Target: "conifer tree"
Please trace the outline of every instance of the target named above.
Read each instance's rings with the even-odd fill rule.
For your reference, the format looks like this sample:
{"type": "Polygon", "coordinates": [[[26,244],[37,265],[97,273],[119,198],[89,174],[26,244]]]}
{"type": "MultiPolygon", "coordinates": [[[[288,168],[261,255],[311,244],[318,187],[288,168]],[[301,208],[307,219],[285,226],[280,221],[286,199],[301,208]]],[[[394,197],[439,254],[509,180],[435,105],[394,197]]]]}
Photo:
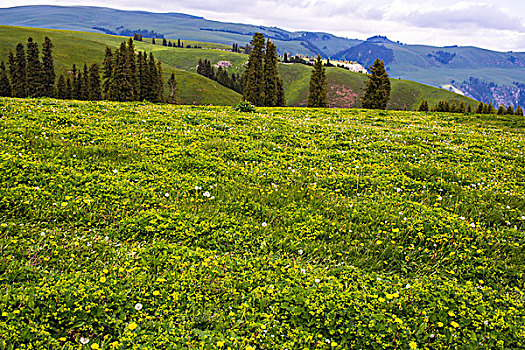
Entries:
{"type": "Polygon", "coordinates": [[[288,63],[289,62],[288,58],[288,54],[286,53],[284,53],[283,61],[284,63],[288,63]]]}
{"type": "Polygon", "coordinates": [[[74,86],[75,95],[74,99],[82,100],[84,95],[84,80],[82,74],[82,73],[79,69],[75,80],[75,88],[74,86]]]}
{"type": "Polygon", "coordinates": [[[156,85],[156,101],[154,102],[163,102],[164,100],[164,85],[162,77],[162,69],[161,62],[157,60],[156,65],[156,78],[157,76],[155,87],[156,85]]]}
{"type": "Polygon", "coordinates": [[[477,107],[476,110],[476,114],[483,114],[484,112],[484,104],[481,102],[480,102],[477,107]]]}
{"type": "Polygon", "coordinates": [[[77,81],[78,75],[77,71],[76,66],[74,63],[72,67],[71,82],[71,91],[70,98],[73,99],[79,99],[80,97],[80,92],[78,89],[79,85],[78,87],[77,81]]]}
{"type": "Polygon", "coordinates": [[[102,98],[101,86],[100,77],[100,72],[98,64],[94,63],[96,64],[91,65],[89,69],[89,100],[101,100],[102,98]]]}
{"type": "Polygon", "coordinates": [[[457,102],[453,102],[450,106],[449,108],[449,112],[453,113],[457,113],[458,111],[458,107],[456,103],[457,102]]]}
{"type": "Polygon", "coordinates": [[[44,96],[52,97],[54,94],[54,87],[56,76],[54,68],[54,63],[52,54],[53,46],[52,41],[47,37],[45,37],[44,42],[42,46],[42,62],[43,74],[44,96]]]}
{"type": "Polygon", "coordinates": [[[312,74],[310,79],[309,94],[307,104],[308,107],[328,107],[327,97],[326,78],[326,74],[325,69],[322,64],[321,56],[319,54],[316,60],[312,74]]]}
{"type": "Polygon", "coordinates": [[[177,86],[177,82],[175,78],[175,74],[173,73],[172,73],[168,81],[168,86],[169,90],[168,95],[168,103],[173,104],[177,103],[176,94],[178,90],[177,86]]]}
{"type": "Polygon", "coordinates": [[[420,105],[418,111],[423,112],[427,112],[429,111],[429,107],[428,102],[427,100],[423,100],[420,105]]]}
{"type": "Polygon", "coordinates": [[[60,75],[60,76],[57,83],[57,92],[56,97],[59,99],[66,99],[67,97],[66,88],[66,83],[63,75],[60,75]]]}
{"type": "Polygon", "coordinates": [[[497,114],[500,115],[504,115],[506,113],[506,109],[504,105],[500,105],[497,111],[497,114]]]}
{"type": "Polygon", "coordinates": [[[524,114],[522,107],[519,104],[515,111],[514,115],[519,116],[523,116],[524,114]]]}
{"type": "Polygon", "coordinates": [[[113,72],[113,55],[112,51],[110,47],[106,47],[105,56],[103,63],[103,77],[104,81],[102,87],[103,93],[106,99],[110,99],[111,80],[113,72]]]}
{"type": "Polygon", "coordinates": [[[180,37],[177,42],[177,47],[181,48],[179,47],[181,47],[181,42],[180,37]]]}
{"type": "Polygon", "coordinates": [[[139,92],[140,86],[139,77],[137,69],[135,50],[134,44],[132,39],[130,38],[128,42],[128,55],[126,65],[128,69],[128,75],[132,79],[130,79],[133,86],[133,100],[138,100],[140,94],[139,92]]]}
{"type": "Polygon", "coordinates": [[[264,69],[264,53],[265,41],[263,33],[255,33],[251,42],[252,50],[251,50],[245,75],[245,85],[243,91],[243,95],[244,99],[257,106],[264,106],[265,100],[264,69]]]}
{"type": "Polygon", "coordinates": [[[282,107],[286,106],[285,94],[284,85],[282,80],[279,76],[277,87],[277,97],[276,106],[282,107]]]}
{"type": "Polygon", "coordinates": [[[66,88],[65,99],[71,99],[72,93],[72,88],[71,79],[68,77],[66,80],[66,88]]]}
{"type": "Polygon", "coordinates": [[[42,66],[39,55],[39,49],[37,43],[30,37],[27,44],[27,63],[26,70],[27,80],[28,96],[33,97],[40,97],[44,96],[45,92],[44,81],[44,76],[42,66]]]}
{"type": "Polygon", "coordinates": [[[84,64],[83,74],[81,94],[81,99],[84,100],[89,100],[91,95],[89,79],[89,73],[88,69],[87,64],[84,64]]]}
{"type": "Polygon", "coordinates": [[[464,102],[462,101],[459,106],[458,108],[458,112],[461,113],[466,113],[466,106],[464,102]]]}
{"type": "Polygon", "coordinates": [[[167,41],[164,37],[163,40],[162,44],[163,46],[167,46],[168,44],[167,45],[167,41]]]}
{"type": "Polygon", "coordinates": [[[472,108],[470,104],[469,104],[467,109],[467,113],[470,113],[468,114],[472,113],[472,108]]]}
{"type": "Polygon", "coordinates": [[[363,108],[374,109],[386,109],[390,96],[391,86],[388,75],[385,69],[384,62],[377,58],[372,67],[369,68],[371,73],[368,77],[369,79],[366,85],[366,90],[362,100],[362,104],[363,108]]]}
{"type": "Polygon", "coordinates": [[[506,111],[506,114],[509,115],[514,115],[514,109],[512,105],[509,105],[506,111]]]}
{"type": "Polygon", "coordinates": [[[126,101],[134,101],[134,86],[133,82],[134,78],[130,75],[129,56],[128,49],[126,42],[122,42],[119,48],[115,53],[113,62],[114,68],[111,78],[110,95],[110,100],[123,102],[126,101]]]}
{"type": "Polygon", "coordinates": [[[264,77],[263,75],[265,89],[264,102],[264,106],[277,106],[280,98],[279,94],[281,93],[279,86],[280,80],[278,69],[278,63],[277,48],[273,42],[268,39],[266,45],[265,55],[264,62],[264,77]]]}
{"type": "Polygon", "coordinates": [[[138,59],[139,61],[139,86],[140,84],[139,93],[139,100],[144,101],[150,94],[151,85],[149,85],[150,80],[149,75],[149,68],[147,60],[147,54],[141,52],[138,59]]]}
{"type": "Polygon", "coordinates": [[[0,96],[5,97],[11,97],[12,93],[11,88],[11,86],[4,62],[2,61],[0,64],[0,96]]]}
{"type": "Polygon", "coordinates": [[[156,44],[155,39],[156,38],[152,38],[152,44],[155,45],[156,44]]]}
{"type": "Polygon", "coordinates": [[[19,43],[16,48],[16,55],[11,54],[10,52],[8,61],[11,80],[12,96],[22,98],[27,97],[27,86],[26,67],[26,63],[25,50],[23,44],[19,43]]]}

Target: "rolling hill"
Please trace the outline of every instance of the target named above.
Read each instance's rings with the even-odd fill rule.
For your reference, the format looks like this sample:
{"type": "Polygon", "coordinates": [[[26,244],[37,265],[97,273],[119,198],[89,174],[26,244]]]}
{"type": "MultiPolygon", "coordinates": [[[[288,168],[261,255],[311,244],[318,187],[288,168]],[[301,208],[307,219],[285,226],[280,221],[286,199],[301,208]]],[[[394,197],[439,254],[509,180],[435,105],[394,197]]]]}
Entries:
{"type": "MultiPolygon", "coordinates": [[[[119,37],[103,34],[33,28],[25,28],[5,26],[0,26],[0,60],[6,61],[9,51],[13,51],[18,42],[26,43],[28,37],[32,37],[38,44],[42,43],[45,36],[50,37],[55,47],[54,53],[57,76],[69,72],[73,64],[80,66],[84,64],[101,63],[104,57],[105,46],[117,47],[124,40],[129,38],[119,37]]],[[[174,71],[178,85],[179,91],[178,95],[182,103],[189,104],[231,105],[236,103],[242,98],[239,94],[191,71],[180,69],[162,60],[165,77],[174,71]]],[[[146,43],[136,42],[136,48],[141,50],[152,51],[157,55],[155,49],[163,46],[156,46],[146,43]]],[[[192,49],[180,49],[194,54],[204,50],[192,49]]]]}
{"type": "Polygon", "coordinates": [[[437,87],[452,86],[469,96],[486,103],[501,104],[525,105],[525,87],[515,82],[525,82],[525,53],[497,52],[474,47],[436,47],[420,45],[408,45],[379,36],[373,37],[365,41],[338,37],[328,33],[299,31],[291,32],[279,28],[213,21],[204,18],[178,13],[152,13],[141,11],[125,11],[107,8],[92,7],[27,6],[0,9],[0,24],[97,32],[125,32],[136,31],[140,29],[157,33],[165,37],[225,44],[229,46],[233,43],[245,44],[249,42],[254,32],[262,32],[277,44],[279,51],[313,56],[318,54],[336,59],[355,60],[362,64],[367,65],[378,57],[386,61],[389,73],[392,77],[410,80],[437,87]]]}
{"type": "MultiPolygon", "coordinates": [[[[221,61],[229,61],[233,66],[228,69],[230,73],[243,72],[243,65],[247,60],[247,55],[227,51],[223,48],[211,49],[212,44],[198,43],[199,46],[210,47],[205,49],[172,48],[159,45],[153,45],[148,41],[140,42],[135,42],[136,49],[151,52],[163,62],[165,75],[175,72],[179,87],[181,101],[186,104],[199,104],[232,105],[241,99],[240,95],[196,73],[196,67],[199,59],[207,59],[214,63],[221,61]]],[[[6,60],[9,51],[13,50],[18,42],[26,42],[30,35],[35,41],[41,43],[46,35],[54,41],[57,73],[68,73],[73,63],[81,65],[85,62],[89,64],[103,61],[104,48],[108,46],[117,47],[127,37],[122,37],[96,33],[4,26],[0,26],[0,60],[6,60]]],[[[473,106],[477,102],[462,96],[440,89],[404,80],[392,79],[391,109],[416,108],[423,99],[427,99],[431,105],[439,100],[445,100],[458,103],[462,101],[473,106]]],[[[334,67],[327,67],[327,74],[329,89],[329,102],[332,107],[359,107],[366,77],[365,75],[334,67]]],[[[285,90],[288,106],[305,106],[307,98],[311,67],[299,64],[280,64],[279,68],[285,84],[285,90]]]]}

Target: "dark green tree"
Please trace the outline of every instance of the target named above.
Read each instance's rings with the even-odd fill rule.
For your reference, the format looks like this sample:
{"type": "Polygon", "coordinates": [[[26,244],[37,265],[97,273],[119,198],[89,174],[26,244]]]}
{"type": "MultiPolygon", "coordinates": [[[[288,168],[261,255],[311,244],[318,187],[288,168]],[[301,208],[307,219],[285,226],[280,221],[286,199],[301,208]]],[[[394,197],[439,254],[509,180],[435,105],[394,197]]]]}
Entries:
{"type": "Polygon", "coordinates": [[[27,80],[28,96],[33,97],[41,97],[45,95],[44,79],[44,75],[41,61],[39,55],[39,49],[37,43],[30,37],[27,44],[27,61],[26,72],[27,80]]]}
{"type": "Polygon", "coordinates": [[[131,78],[131,82],[133,86],[133,95],[134,93],[133,99],[138,101],[140,94],[140,84],[138,71],[137,67],[135,51],[135,47],[132,39],[130,38],[128,42],[127,51],[128,57],[127,55],[127,60],[126,65],[128,70],[128,74],[131,78]]]}
{"type": "Polygon", "coordinates": [[[518,105],[518,107],[516,109],[514,114],[517,116],[523,116],[524,114],[522,107],[518,105]]]}
{"type": "Polygon", "coordinates": [[[363,108],[374,109],[386,109],[390,96],[391,86],[388,74],[385,69],[384,62],[377,58],[372,67],[369,67],[370,73],[369,78],[366,84],[366,88],[365,93],[362,99],[362,104],[363,108]]]}
{"type": "Polygon", "coordinates": [[[255,33],[251,42],[252,49],[249,58],[247,68],[245,72],[245,85],[243,91],[243,95],[244,99],[257,106],[264,106],[265,102],[264,68],[264,57],[265,39],[263,33],[255,33]]]}
{"type": "Polygon", "coordinates": [[[139,82],[139,101],[143,101],[151,94],[150,91],[151,89],[149,73],[149,67],[146,53],[140,52],[138,58],[139,82]]]}
{"type": "Polygon", "coordinates": [[[155,39],[156,38],[152,38],[152,44],[155,45],[156,44],[155,39]]]}
{"type": "Polygon", "coordinates": [[[70,98],[73,99],[80,99],[80,92],[78,83],[77,85],[78,76],[78,72],[75,64],[73,64],[71,74],[71,91],[70,98]]]}
{"type": "Polygon", "coordinates": [[[110,91],[112,83],[111,80],[112,80],[113,70],[113,53],[110,47],[106,47],[105,56],[103,63],[103,79],[102,90],[104,95],[106,99],[110,99],[110,91]]]}
{"type": "Polygon", "coordinates": [[[161,63],[160,61],[156,61],[156,85],[155,83],[156,89],[156,101],[154,102],[163,102],[164,100],[164,85],[162,77],[162,68],[161,63]]]}
{"type": "Polygon", "coordinates": [[[468,114],[472,113],[472,108],[470,104],[469,104],[467,109],[467,113],[470,113],[468,114]]]}
{"type": "Polygon", "coordinates": [[[2,61],[0,64],[0,96],[5,97],[11,97],[12,93],[11,86],[4,62],[2,61]]]}
{"type": "Polygon", "coordinates": [[[429,111],[429,107],[428,102],[427,100],[423,100],[420,105],[418,111],[423,112],[427,112],[429,111]]]}
{"type": "Polygon", "coordinates": [[[462,102],[464,101],[460,102],[460,104],[458,108],[458,113],[466,113],[467,109],[466,111],[466,106],[464,102],[462,102]]]}
{"type": "Polygon", "coordinates": [[[484,112],[484,105],[481,101],[477,106],[476,110],[476,114],[483,114],[484,112]]]}
{"type": "Polygon", "coordinates": [[[506,111],[506,114],[509,115],[514,115],[514,111],[515,113],[513,106],[511,105],[509,105],[506,111]]]}
{"type": "Polygon", "coordinates": [[[26,68],[27,64],[25,53],[24,44],[19,43],[16,48],[16,53],[14,57],[11,53],[9,56],[9,68],[11,80],[12,92],[12,96],[15,97],[23,98],[28,96],[26,68]]]}
{"type": "Polygon", "coordinates": [[[45,40],[42,46],[42,62],[43,74],[44,96],[50,97],[54,96],[54,87],[56,76],[54,67],[54,63],[52,49],[53,51],[53,45],[51,41],[48,37],[45,37],[45,40]]]}
{"type": "Polygon", "coordinates": [[[307,102],[307,107],[328,107],[327,96],[327,90],[326,73],[322,63],[321,57],[322,56],[318,55],[314,65],[314,68],[310,79],[309,94],[307,102]]]}
{"type": "Polygon", "coordinates": [[[280,98],[279,94],[281,92],[279,87],[280,81],[279,73],[278,68],[278,61],[277,48],[273,42],[268,39],[266,45],[265,55],[264,60],[264,77],[263,75],[264,83],[264,106],[277,106],[280,98]]]}
{"type": "Polygon", "coordinates": [[[84,64],[82,83],[82,87],[81,91],[82,91],[81,95],[81,99],[84,100],[89,100],[91,95],[89,77],[89,73],[87,65],[88,64],[84,64]]]}
{"type": "Polygon", "coordinates": [[[65,99],[71,99],[72,93],[72,86],[71,79],[68,77],[66,80],[66,88],[65,99]]]}
{"type": "Polygon", "coordinates": [[[162,44],[163,46],[167,46],[167,41],[164,37],[163,40],[162,44]]]}
{"type": "Polygon", "coordinates": [[[286,106],[286,103],[284,86],[283,82],[281,78],[278,79],[277,92],[277,101],[276,106],[282,107],[286,106]]]}
{"type": "Polygon", "coordinates": [[[89,88],[88,87],[89,93],[89,100],[101,100],[102,98],[101,84],[100,75],[100,70],[98,64],[94,63],[96,64],[91,65],[89,69],[89,78],[88,82],[89,88]]]}
{"type": "Polygon", "coordinates": [[[134,77],[131,76],[128,49],[126,42],[122,42],[119,49],[115,52],[113,64],[114,66],[111,79],[110,94],[110,100],[123,102],[126,101],[134,101],[134,77]]]}
{"type": "Polygon", "coordinates": [[[168,90],[169,88],[168,95],[168,103],[172,104],[176,104],[178,102],[176,96],[178,90],[177,86],[177,82],[175,78],[175,74],[173,73],[172,73],[168,81],[168,90]]]}
{"type": "Polygon", "coordinates": [[[56,97],[59,99],[66,99],[67,97],[67,88],[65,80],[63,75],[60,75],[60,76],[57,83],[57,90],[56,97]]]}
{"type": "Polygon", "coordinates": [[[497,111],[497,114],[500,115],[505,115],[506,111],[506,109],[504,105],[500,105],[497,111]]]}

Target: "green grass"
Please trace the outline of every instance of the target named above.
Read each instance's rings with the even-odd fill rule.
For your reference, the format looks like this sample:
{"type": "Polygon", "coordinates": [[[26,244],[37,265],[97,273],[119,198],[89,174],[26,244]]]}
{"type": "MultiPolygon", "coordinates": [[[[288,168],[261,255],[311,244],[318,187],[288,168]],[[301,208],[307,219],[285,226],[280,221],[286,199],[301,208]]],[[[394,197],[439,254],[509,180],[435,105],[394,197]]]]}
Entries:
{"type": "MultiPolygon", "coordinates": [[[[0,26],[0,60],[6,61],[9,51],[14,51],[17,43],[21,42],[25,45],[29,36],[41,45],[45,36],[50,37],[54,45],[54,55],[57,75],[67,73],[73,64],[80,66],[84,64],[101,63],[104,58],[105,46],[118,47],[120,43],[129,38],[101,34],[56,30],[0,26]]],[[[164,60],[162,53],[167,50],[181,52],[180,57],[195,57],[197,52],[206,51],[216,51],[220,54],[224,51],[211,49],[203,50],[167,48],[160,45],[155,45],[145,42],[136,42],[136,48],[140,50],[153,51],[157,58],[161,59],[166,79],[173,71],[176,75],[179,88],[179,99],[186,104],[234,105],[242,98],[239,94],[193,72],[177,68],[177,60],[164,60]]]]}
{"type": "Polygon", "coordinates": [[[525,202],[524,117],[424,113],[349,109],[259,108],[256,113],[239,113],[228,107],[199,107],[128,103],[1,99],[0,109],[0,348],[101,349],[404,349],[517,349],[525,347],[525,202]]]}
{"type": "MultiPolygon", "coordinates": [[[[219,49],[189,49],[171,48],[160,45],[153,45],[148,41],[135,43],[137,49],[152,52],[163,62],[165,75],[175,72],[179,81],[180,97],[184,104],[194,104],[233,105],[241,99],[240,95],[210,80],[196,74],[196,69],[199,59],[208,59],[214,64],[220,61],[228,61],[232,63],[232,67],[228,69],[229,73],[242,73],[248,56],[219,49]]],[[[94,33],[0,26],[0,59],[6,59],[9,50],[13,50],[17,42],[26,42],[28,36],[32,36],[40,44],[46,35],[52,38],[55,45],[55,53],[58,73],[66,73],[73,63],[79,64],[97,62],[102,63],[105,45],[116,47],[127,38],[94,33]]],[[[389,109],[403,109],[406,105],[408,109],[416,109],[423,99],[427,99],[431,106],[442,100],[458,103],[462,101],[475,107],[478,102],[444,90],[404,80],[392,79],[392,91],[389,109]]],[[[330,66],[327,70],[329,104],[333,107],[360,107],[360,101],[363,94],[365,75],[330,66]]],[[[305,106],[307,101],[311,67],[298,64],[280,64],[279,69],[284,81],[286,98],[288,106],[305,106]]]]}
{"type": "MultiPolygon", "coordinates": [[[[388,108],[400,110],[406,106],[409,110],[416,110],[425,98],[431,106],[435,105],[438,101],[443,100],[459,103],[462,102],[475,108],[478,102],[469,98],[444,90],[406,80],[391,79],[392,90],[388,108]]],[[[329,67],[326,69],[328,88],[328,99],[330,106],[335,107],[361,107],[361,99],[364,93],[366,79],[366,75],[334,67],[329,67]]],[[[288,105],[305,106],[307,102],[310,76],[312,68],[304,65],[296,64],[282,64],[278,67],[283,78],[288,105]]]]}

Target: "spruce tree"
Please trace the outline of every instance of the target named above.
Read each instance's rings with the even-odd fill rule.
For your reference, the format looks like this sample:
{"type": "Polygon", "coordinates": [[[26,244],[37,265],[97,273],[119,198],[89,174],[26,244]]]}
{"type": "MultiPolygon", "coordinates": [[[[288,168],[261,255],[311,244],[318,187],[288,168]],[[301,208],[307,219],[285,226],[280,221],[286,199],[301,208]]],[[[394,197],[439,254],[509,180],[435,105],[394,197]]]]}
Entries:
{"type": "Polygon", "coordinates": [[[251,42],[252,49],[249,58],[247,68],[245,72],[245,85],[243,91],[243,95],[244,99],[257,106],[263,106],[265,102],[264,68],[264,53],[265,41],[263,33],[255,33],[251,42]]]}
{"type": "Polygon", "coordinates": [[[384,62],[377,58],[372,67],[369,68],[371,73],[368,77],[369,79],[366,85],[366,90],[362,100],[362,104],[363,108],[374,109],[386,109],[390,96],[391,86],[388,75],[385,69],[384,62]]]}
{"type": "Polygon", "coordinates": [[[162,77],[162,69],[161,62],[157,60],[156,65],[156,78],[157,76],[155,87],[156,85],[156,102],[163,102],[164,100],[164,85],[162,77]]]}
{"type": "Polygon", "coordinates": [[[168,44],[167,45],[167,41],[164,37],[163,40],[162,44],[163,46],[167,46],[168,44]]]}
{"type": "Polygon", "coordinates": [[[276,106],[278,105],[280,89],[279,88],[280,79],[278,69],[278,63],[277,48],[273,42],[272,43],[268,38],[266,46],[264,62],[264,77],[263,75],[265,89],[264,102],[264,106],[276,106]]]}
{"type": "Polygon", "coordinates": [[[65,80],[63,75],[60,75],[60,76],[57,83],[57,92],[56,97],[59,99],[66,99],[67,97],[66,89],[67,89],[65,80]]]}
{"type": "Polygon", "coordinates": [[[71,79],[68,77],[66,80],[66,88],[65,99],[71,99],[72,93],[72,88],[71,79]]]}
{"type": "Polygon", "coordinates": [[[128,75],[130,79],[133,86],[133,100],[138,100],[140,95],[139,91],[140,87],[139,76],[137,68],[135,49],[134,44],[132,39],[129,39],[128,44],[128,55],[127,60],[128,75]]]}
{"type": "Polygon", "coordinates": [[[83,99],[84,93],[84,80],[82,74],[83,73],[79,70],[77,73],[77,75],[75,81],[75,85],[74,92],[75,90],[75,95],[74,99],[81,100],[83,99]]]}
{"type": "Polygon", "coordinates": [[[285,93],[284,86],[283,82],[281,78],[278,79],[277,92],[277,101],[276,106],[282,107],[286,106],[285,93]]]}
{"type": "Polygon", "coordinates": [[[102,98],[101,86],[100,75],[100,70],[98,64],[94,63],[96,64],[91,65],[89,69],[89,100],[101,100],[102,98]]]}
{"type": "Polygon", "coordinates": [[[321,57],[322,56],[318,55],[314,65],[314,68],[310,79],[309,94],[307,102],[307,107],[328,107],[327,96],[327,90],[326,73],[322,63],[321,57]]]}
{"type": "Polygon", "coordinates": [[[110,47],[106,47],[105,56],[103,63],[103,77],[104,81],[102,85],[102,90],[104,95],[106,99],[110,99],[111,82],[113,73],[113,53],[110,47]]]}
{"type": "Polygon", "coordinates": [[[26,70],[27,80],[28,96],[33,97],[41,97],[45,95],[44,78],[43,70],[39,55],[39,49],[37,43],[30,37],[27,44],[27,63],[26,70]]]}
{"type": "Polygon", "coordinates": [[[82,85],[82,92],[81,99],[84,100],[89,100],[91,95],[89,77],[89,73],[88,69],[87,64],[84,64],[83,74],[82,85]]]}
{"type": "Polygon", "coordinates": [[[178,89],[177,88],[177,82],[175,78],[175,74],[173,73],[172,73],[168,81],[168,86],[169,90],[168,95],[168,103],[173,104],[177,103],[176,94],[178,89]]]}
{"type": "Polygon", "coordinates": [[[16,48],[16,55],[13,56],[10,52],[9,59],[9,68],[11,80],[12,96],[22,98],[27,97],[27,86],[26,65],[26,61],[25,50],[23,44],[19,43],[16,48]]]}
{"type": "Polygon", "coordinates": [[[466,113],[466,106],[464,102],[462,101],[459,106],[458,108],[458,112],[461,113],[466,113]]]}
{"type": "Polygon", "coordinates": [[[497,111],[497,114],[500,115],[505,115],[506,111],[506,109],[504,105],[500,105],[497,111]]]}
{"type": "Polygon", "coordinates": [[[47,37],[45,37],[45,40],[42,46],[42,60],[43,76],[44,92],[44,96],[52,97],[54,94],[54,87],[56,76],[54,68],[54,63],[52,54],[53,46],[51,40],[47,37]]]}
{"type": "Polygon", "coordinates": [[[139,87],[140,85],[139,92],[139,100],[144,101],[149,95],[149,90],[151,89],[151,85],[149,85],[149,68],[147,60],[147,56],[146,53],[139,53],[139,87]]]}
{"type": "Polygon", "coordinates": [[[71,91],[70,98],[73,99],[79,99],[80,93],[79,89],[78,91],[77,77],[78,73],[77,72],[76,66],[74,63],[72,67],[71,82],[71,91]]]}
{"type": "Polygon", "coordinates": [[[484,112],[484,105],[481,101],[477,106],[476,110],[476,114],[483,114],[484,112]]]}
{"type": "Polygon", "coordinates": [[[152,38],[152,44],[155,45],[156,44],[155,39],[156,38],[152,38]]]}
{"type": "Polygon", "coordinates": [[[514,115],[514,109],[512,105],[509,105],[506,111],[506,114],[509,115],[514,115]]]}
{"type": "Polygon", "coordinates": [[[522,107],[519,104],[515,111],[514,115],[519,116],[523,116],[524,114],[522,107]]]}
{"type": "Polygon", "coordinates": [[[5,97],[11,97],[12,93],[11,88],[11,86],[4,62],[2,61],[0,64],[0,96],[5,97]]]}
{"type": "Polygon", "coordinates": [[[470,113],[468,114],[472,113],[472,108],[470,104],[469,104],[467,109],[467,113],[470,113]]]}
{"type": "Polygon", "coordinates": [[[429,111],[429,107],[428,102],[427,100],[423,100],[420,105],[418,111],[423,112],[427,112],[429,111]]]}
{"type": "Polygon", "coordinates": [[[134,82],[133,84],[134,77],[130,76],[129,55],[128,49],[126,42],[122,42],[119,49],[114,53],[114,67],[111,80],[110,93],[110,100],[119,101],[121,102],[134,100],[134,82]]]}

